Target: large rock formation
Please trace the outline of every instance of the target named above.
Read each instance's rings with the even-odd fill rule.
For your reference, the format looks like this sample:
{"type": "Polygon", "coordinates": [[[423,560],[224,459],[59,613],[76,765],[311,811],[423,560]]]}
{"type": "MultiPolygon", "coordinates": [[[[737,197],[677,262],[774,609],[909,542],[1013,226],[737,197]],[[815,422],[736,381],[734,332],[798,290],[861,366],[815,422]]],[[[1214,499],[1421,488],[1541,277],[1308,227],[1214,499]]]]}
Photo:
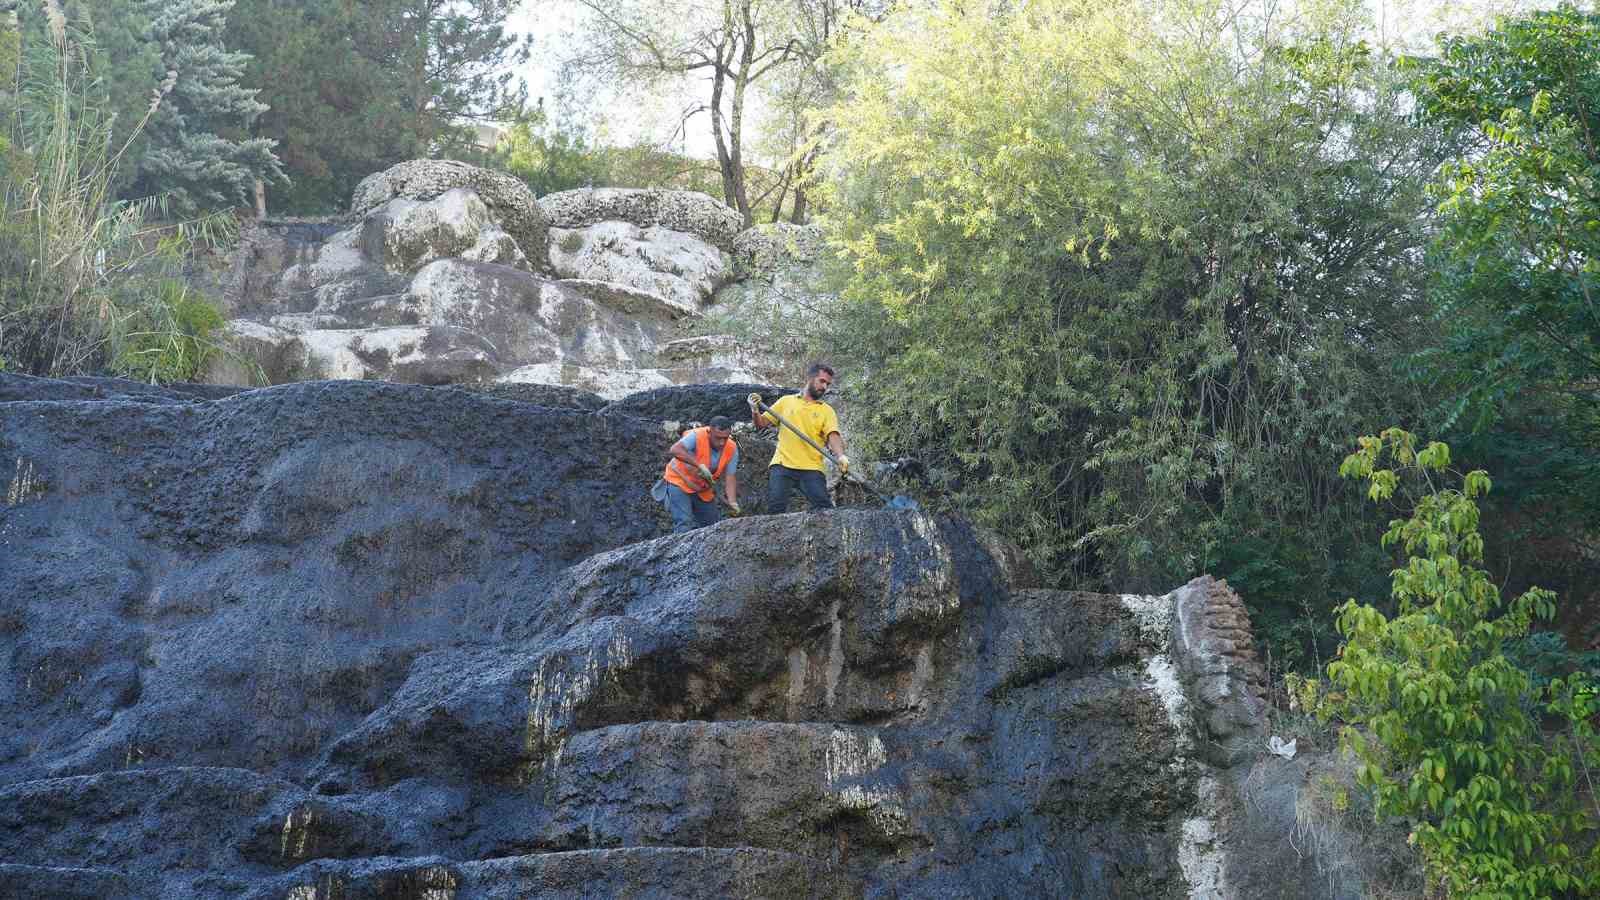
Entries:
{"type": "MultiPolygon", "coordinates": [[[[961,522],[875,508],[743,518],[675,537],[648,493],[670,438],[660,419],[717,412],[741,386],[660,393],[600,409],[582,394],[534,395],[566,409],[441,388],[351,382],[290,384],[210,401],[180,393],[156,396],[0,375],[0,407],[0,650],[0,886],[0,896],[340,898],[1030,896],[1241,897],[1237,875],[1257,871],[1234,837],[1255,813],[1237,800],[1261,737],[1260,681],[1242,608],[1224,585],[1204,578],[1159,598],[1044,591],[995,542],[961,522]]],[[[744,495],[759,499],[768,444],[745,436],[744,495]]]]}
{"type": "Polygon", "coordinates": [[[734,277],[759,269],[736,261],[771,243],[743,237],[739,215],[704,194],[675,191],[602,189],[563,192],[538,200],[516,178],[457,162],[418,160],[369,176],[355,191],[349,216],[337,220],[260,222],[245,231],[222,289],[230,315],[226,353],[215,358],[206,380],[239,386],[334,378],[437,384],[505,382],[572,386],[616,399],[638,390],[685,383],[763,380],[772,357],[741,351],[731,337],[684,338],[734,277]]]}

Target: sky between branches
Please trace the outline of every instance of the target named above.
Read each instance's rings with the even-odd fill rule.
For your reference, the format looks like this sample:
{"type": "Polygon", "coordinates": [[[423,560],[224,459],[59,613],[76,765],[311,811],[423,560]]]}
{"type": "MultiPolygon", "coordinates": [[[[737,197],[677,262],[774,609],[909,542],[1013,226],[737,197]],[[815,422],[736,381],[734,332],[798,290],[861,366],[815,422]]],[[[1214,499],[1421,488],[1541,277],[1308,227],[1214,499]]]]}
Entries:
{"type": "MultiPolygon", "coordinates": [[[[1426,52],[1437,33],[1479,29],[1499,15],[1557,6],[1559,0],[1367,0],[1381,44],[1413,52],[1426,52]]],[[[650,98],[601,97],[586,106],[580,123],[606,142],[665,144],[678,125],[676,113],[690,97],[700,94],[698,82],[683,83],[676,93],[650,98]]],[[[584,23],[576,6],[566,0],[527,0],[511,20],[511,28],[534,38],[534,53],[522,72],[532,97],[553,98],[557,87],[557,70],[563,44],[584,23]]],[[[702,114],[690,120],[671,147],[702,159],[714,157],[709,118],[702,114]]],[[[752,99],[752,110],[758,125],[761,117],[760,97],[752,99]]],[[[1281,0],[1284,6],[1292,6],[1295,0],[1281,0]]],[[[555,101],[546,99],[547,108],[555,101]]]]}

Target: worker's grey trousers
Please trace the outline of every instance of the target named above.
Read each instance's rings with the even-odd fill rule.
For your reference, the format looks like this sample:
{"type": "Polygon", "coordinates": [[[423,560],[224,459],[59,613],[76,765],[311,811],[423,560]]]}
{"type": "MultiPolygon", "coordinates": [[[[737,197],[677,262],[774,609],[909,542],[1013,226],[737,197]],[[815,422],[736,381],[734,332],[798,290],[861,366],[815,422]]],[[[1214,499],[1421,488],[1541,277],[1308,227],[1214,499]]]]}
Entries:
{"type": "Polygon", "coordinates": [[[717,523],[721,518],[720,509],[714,501],[703,501],[697,496],[685,492],[675,486],[668,484],[665,493],[666,497],[665,502],[674,522],[673,533],[686,532],[693,529],[717,523]]]}

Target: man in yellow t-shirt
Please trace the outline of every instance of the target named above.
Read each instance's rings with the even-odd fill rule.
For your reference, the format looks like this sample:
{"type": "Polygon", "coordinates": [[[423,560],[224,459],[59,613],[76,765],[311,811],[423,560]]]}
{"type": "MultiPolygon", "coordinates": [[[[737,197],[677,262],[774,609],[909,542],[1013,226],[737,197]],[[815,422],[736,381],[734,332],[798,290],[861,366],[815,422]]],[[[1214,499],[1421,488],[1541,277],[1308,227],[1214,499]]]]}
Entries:
{"type": "MultiPolygon", "coordinates": [[[[768,512],[787,513],[790,492],[796,487],[804,494],[813,509],[833,508],[826,486],[823,455],[786,428],[780,427],[776,451],[769,467],[768,512]]],[[[848,474],[849,461],[845,454],[836,413],[822,398],[833,384],[835,371],[822,363],[813,363],[807,370],[807,384],[799,393],[782,397],[771,406],[771,410],[789,422],[819,445],[826,446],[838,462],[842,474],[848,474]]],[[[777,419],[760,411],[752,404],[753,423],[758,427],[777,424],[777,419]]]]}

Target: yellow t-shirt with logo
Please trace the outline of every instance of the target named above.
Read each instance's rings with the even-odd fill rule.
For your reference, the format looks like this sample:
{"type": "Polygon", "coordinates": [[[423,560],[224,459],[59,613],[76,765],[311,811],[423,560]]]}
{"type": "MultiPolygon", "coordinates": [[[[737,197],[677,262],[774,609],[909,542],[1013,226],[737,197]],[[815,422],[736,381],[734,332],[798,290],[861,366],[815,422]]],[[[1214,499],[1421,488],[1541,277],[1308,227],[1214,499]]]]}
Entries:
{"type": "MultiPolygon", "coordinates": [[[[831,406],[824,402],[810,400],[797,394],[782,396],[770,408],[821,446],[827,447],[827,437],[839,431],[837,415],[831,406]]],[[[775,455],[769,465],[782,465],[791,469],[823,471],[823,456],[786,428],[779,426],[779,434],[775,455]]],[[[778,424],[770,415],[763,415],[767,422],[778,424]]]]}

